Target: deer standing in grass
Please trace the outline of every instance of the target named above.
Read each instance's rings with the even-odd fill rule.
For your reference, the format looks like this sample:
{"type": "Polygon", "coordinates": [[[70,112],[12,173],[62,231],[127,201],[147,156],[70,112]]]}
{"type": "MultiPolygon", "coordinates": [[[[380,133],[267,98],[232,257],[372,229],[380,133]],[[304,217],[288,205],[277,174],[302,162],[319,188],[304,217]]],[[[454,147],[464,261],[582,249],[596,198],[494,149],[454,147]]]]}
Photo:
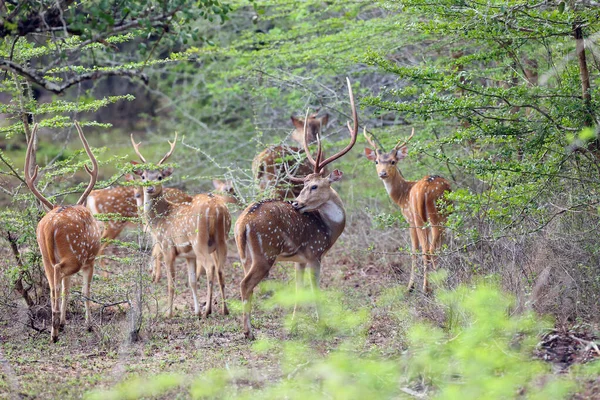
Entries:
{"type": "Polygon", "coordinates": [[[260,189],[265,190],[272,188],[276,188],[276,194],[280,199],[293,198],[298,195],[302,189],[302,185],[288,179],[286,171],[288,169],[293,171],[292,176],[306,176],[312,172],[313,167],[306,159],[301,162],[297,161],[298,155],[302,153],[305,142],[308,141],[308,144],[314,143],[323,126],[327,125],[329,117],[327,114],[317,118],[317,113],[308,116],[303,120],[292,116],[291,119],[295,129],[291,136],[292,139],[302,146],[301,148],[281,145],[270,146],[257,155],[254,159],[252,168],[254,177],[259,183],[260,189]],[[306,136],[305,133],[305,124],[306,126],[306,136]]]}
{"type": "MultiPolygon", "coordinates": [[[[141,186],[117,186],[108,188],[93,190],[88,197],[86,205],[94,215],[101,214],[114,214],[108,221],[103,222],[102,242],[97,257],[102,256],[106,248],[113,240],[117,238],[122,231],[126,226],[136,224],[139,217],[139,211],[143,204],[143,191],[141,186]]],[[[192,197],[180,190],[173,188],[165,188],[165,195],[168,201],[178,203],[190,202],[192,197]]],[[[160,254],[155,243],[153,251],[155,262],[153,282],[157,282],[160,277],[160,254]]],[[[99,262],[104,278],[108,277],[105,258],[100,258],[99,262]]],[[[125,181],[133,181],[133,177],[128,173],[125,177],[125,181]]]]}
{"type": "Polygon", "coordinates": [[[410,227],[411,249],[411,271],[408,286],[409,291],[413,289],[415,272],[417,261],[417,253],[421,250],[424,267],[423,272],[423,292],[429,291],[427,276],[428,264],[435,270],[435,252],[441,247],[444,225],[447,219],[447,213],[439,211],[440,203],[447,203],[445,196],[447,192],[451,191],[450,183],[445,179],[436,175],[427,176],[417,181],[406,181],[397,166],[398,162],[405,158],[408,152],[407,144],[414,135],[414,127],[409,138],[400,145],[399,141],[394,148],[388,153],[379,149],[372,139],[364,132],[365,138],[374,149],[365,148],[365,154],[368,159],[375,162],[378,175],[392,200],[399,206],[405,219],[410,227]]]}
{"type": "Polygon", "coordinates": [[[253,290],[267,275],[276,261],[295,261],[297,292],[303,285],[304,271],[308,267],[311,287],[313,291],[318,290],[320,274],[321,259],[334,244],[345,228],[345,211],[342,201],[331,185],[342,178],[342,172],[335,170],[327,176],[323,171],[327,165],[350,151],[356,141],[358,126],[358,118],[349,79],[348,84],[354,126],[347,125],[351,135],[350,143],[340,152],[323,160],[320,140],[317,133],[318,149],[316,159],[311,156],[308,147],[308,130],[305,130],[306,139],[303,143],[307,158],[314,168],[311,174],[302,179],[287,176],[294,183],[304,182],[304,187],[294,202],[275,200],[267,200],[252,204],[242,212],[235,226],[235,237],[237,246],[245,272],[245,276],[240,285],[243,305],[243,323],[245,336],[250,339],[254,338],[250,318],[253,290]]]}
{"type": "Polygon", "coordinates": [[[36,231],[37,240],[41,252],[46,277],[50,287],[50,295],[52,314],[51,341],[56,342],[60,328],[66,324],[66,309],[70,287],[70,277],[81,270],[83,274],[83,292],[85,307],[85,319],[88,330],[91,330],[89,297],[95,257],[100,248],[101,227],[87,208],[83,205],[96,182],[98,171],[98,165],[90,149],[79,124],[75,121],[74,123],[85,150],[92,163],[92,170],[85,165],[85,169],[90,176],[90,182],[76,204],[64,206],[51,204],[35,187],[35,182],[38,172],[38,167],[32,157],[36,140],[38,125],[34,126],[27,149],[24,172],[27,185],[33,194],[39,199],[47,213],[38,223],[36,231]],[[62,288],[62,300],[59,305],[61,288],[62,288]]]}
{"type": "MultiPolygon", "coordinates": [[[[207,317],[212,311],[212,296],[214,276],[216,273],[222,297],[222,314],[228,314],[225,297],[224,268],[227,256],[227,239],[231,224],[230,214],[224,201],[217,196],[200,194],[193,197],[191,202],[178,204],[169,201],[162,195],[163,191],[161,181],[172,174],[173,168],[163,168],[159,167],[172,155],[176,142],[176,134],[169,151],[156,165],[157,169],[138,170],[134,173],[139,175],[144,183],[143,190],[144,195],[143,210],[145,221],[160,247],[167,270],[168,286],[168,317],[172,316],[173,311],[174,281],[174,264],[176,257],[186,258],[188,269],[188,280],[193,298],[195,315],[201,315],[197,295],[197,276],[204,268],[207,278],[207,290],[206,307],[202,316],[207,317]]],[[[136,153],[143,163],[147,162],[138,149],[141,143],[136,143],[131,135],[131,141],[136,153]]]]}

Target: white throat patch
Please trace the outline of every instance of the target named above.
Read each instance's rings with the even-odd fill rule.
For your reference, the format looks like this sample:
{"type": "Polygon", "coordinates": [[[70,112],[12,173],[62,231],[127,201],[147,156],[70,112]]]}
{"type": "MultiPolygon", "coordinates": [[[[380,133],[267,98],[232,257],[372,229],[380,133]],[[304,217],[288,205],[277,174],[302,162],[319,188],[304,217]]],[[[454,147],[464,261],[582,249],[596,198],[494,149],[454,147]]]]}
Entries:
{"type": "Polygon", "coordinates": [[[334,223],[338,224],[343,222],[345,219],[344,209],[332,201],[328,201],[322,205],[319,209],[325,219],[329,220],[334,223]]]}
{"type": "Polygon", "coordinates": [[[384,179],[383,182],[386,190],[389,196],[390,195],[391,195],[393,188],[393,186],[391,181],[388,177],[388,179],[384,179]]]}

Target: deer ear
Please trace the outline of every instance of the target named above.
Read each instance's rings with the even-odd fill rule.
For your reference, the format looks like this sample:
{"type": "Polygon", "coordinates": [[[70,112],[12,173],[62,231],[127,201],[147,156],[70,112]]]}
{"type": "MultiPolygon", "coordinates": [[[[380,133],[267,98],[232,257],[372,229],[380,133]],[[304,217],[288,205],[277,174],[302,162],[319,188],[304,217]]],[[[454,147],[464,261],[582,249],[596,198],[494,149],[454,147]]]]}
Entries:
{"type": "Polygon", "coordinates": [[[212,181],[214,188],[218,190],[222,187],[224,186],[224,184],[223,182],[219,180],[213,179],[212,181]]]}
{"type": "Polygon", "coordinates": [[[174,169],[173,167],[169,167],[162,170],[162,175],[163,173],[164,177],[168,177],[169,176],[173,173],[174,169]]]}
{"type": "Polygon", "coordinates": [[[340,171],[336,169],[335,170],[331,172],[328,178],[330,182],[335,182],[340,181],[343,175],[344,174],[340,171]]]}
{"type": "Polygon", "coordinates": [[[126,173],[124,176],[124,180],[130,182],[128,181],[133,181],[134,179],[134,178],[133,174],[129,173],[126,173]]]}
{"type": "Polygon", "coordinates": [[[377,157],[376,151],[373,150],[369,148],[365,148],[365,154],[368,160],[375,161],[377,157]]]}
{"type": "Polygon", "coordinates": [[[408,150],[407,146],[402,146],[402,147],[396,150],[396,157],[398,160],[402,160],[403,159],[407,156],[408,152],[408,150]]]}
{"type": "MultiPolygon", "coordinates": [[[[135,170],[133,171],[132,171],[135,175],[142,176],[142,175],[144,171],[142,170],[135,170]]],[[[135,161],[131,161],[129,162],[133,165],[138,165],[141,164],[135,161]]],[[[126,180],[128,180],[127,177],[126,180]]]]}
{"type": "Polygon", "coordinates": [[[293,116],[291,116],[291,120],[294,126],[298,129],[302,131],[303,131],[304,127],[304,121],[297,118],[293,116]]]}
{"type": "Polygon", "coordinates": [[[329,116],[329,114],[325,114],[325,115],[318,119],[318,120],[320,123],[322,128],[325,128],[328,122],[329,116]]]}

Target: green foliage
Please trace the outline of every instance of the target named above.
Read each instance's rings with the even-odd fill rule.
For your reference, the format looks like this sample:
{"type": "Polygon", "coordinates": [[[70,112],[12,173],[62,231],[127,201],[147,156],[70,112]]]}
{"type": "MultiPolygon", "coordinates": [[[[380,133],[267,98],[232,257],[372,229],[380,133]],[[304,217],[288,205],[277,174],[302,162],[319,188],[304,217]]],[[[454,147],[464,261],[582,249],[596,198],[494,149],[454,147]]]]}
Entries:
{"type": "MultiPolygon", "coordinates": [[[[336,399],[386,398],[404,397],[409,386],[418,382],[434,398],[445,399],[514,398],[523,395],[528,398],[567,398],[576,388],[574,381],[565,376],[552,376],[549,365],[531,359],[538,335],[552,326],[550,321],[540,318],[530,311],[520,315],[513,312],[514,301],[492,284],[482,282],[472,287],[463,286],[454,291],[442,291],[436,299],[440,306],[460,317],[447,330],[422,322],[406,327],[410,345],[407,354],[383,358],[376,352],[364,352],[365,333],[353,332],[354,339],[344,335],[340,323],[359,328],[367,322],[354,315],[357,311],[344,308],[340,295],[327,292],[319,302],[322,307],[331,306],[336,315],[325,313],[325,319],[330,328],[329,332],[316,335],[312,330],[308,335],[296,330],[293,339],[282,341],[263,339],[253,343],[254,352],[280,354],[283,377],[277,381],[261,382],[259,387],[240,389],[235,383],[253,378],[250,370],[213,369],[201,373],[199,377],[167,376],[129,380],[108,391],[94,391],[86,398],[135,398],[131,396],[163,395],[178,385],[194,398],[275,399],[279,398],[306,399],[326,397],[336,399]],[[317,349],[325,344],[330,349],[323,353],[317,349]]],[[[287,307],[291,306],[295,297],[289,289],[269,285],[266,289],[274,290],[273,302],[281,302],[287,307]]],[[[402,307],[403,302],[392,299],[387,303],[392,307],[402,307]]],[[[595,366],[583,368],[582,376],[593,373],[595,366]]],[[[316,323],[309,319],[300,321],[304,324],[316,323]]]]}

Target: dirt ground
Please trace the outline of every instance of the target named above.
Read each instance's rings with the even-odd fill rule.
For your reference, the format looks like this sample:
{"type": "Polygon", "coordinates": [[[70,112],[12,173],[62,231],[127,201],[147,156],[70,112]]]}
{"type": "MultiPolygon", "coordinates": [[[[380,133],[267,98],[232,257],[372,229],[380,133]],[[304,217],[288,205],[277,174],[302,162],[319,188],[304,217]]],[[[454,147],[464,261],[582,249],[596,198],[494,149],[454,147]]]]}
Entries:
{"type": "MultiPolygon", "coordinates": [[[[256,353],[242,332],[239,284],[244,272],[239,264],[235,247],[231,244],[226,272],[226,294],[230,315],[220,315],[220,294],[216,291],[212,316],[206,319],[195,318],[184,262],[178,261],[174,318],[168,319],[163,315],[166,308],[166,280],[164,276],[157,285],[151,284],[147,275],[144,285],[144,321],[139,342],[129,342],[128,304],[106,307],[100,304],[92,304],[93,332],[85,330],[83,305],[80,295],[81,277],[74,279],[66,326],[55,344],[50,343],[49,326],[49,305],[38,310],[35,320],[35,329],[28,326],[28,311],[22,300],[13,295],[8,296],[11,300],[2,306],[3,311],[0,317],[0,398],[34,398],[39,399],[76,398],[92,388],[108,388],[121,381],[126,376],[172,372],[187,374],[198,374],[211,368],[226,368],[247,367],[256,373],[252,385],[260,384],[261,380],[271,380],[280,376],[279,353],[256,353]]],[[[322,269],[321,288],[341,290],[349,306],[374,304],[382,291],[397,284],[403,279],[397,272],[374,264],[362,265],[340,247],[325,258],[322,269]]],[[[252,321],[257,339],[286,339],[290,334],[285,325],[284,317],[287,313],[282,308],[266,309],[260,306],[273,294],[268,290],[257,289],[255,293],[252,321]]],[[[110,292],[128,285],[136,276],[134,271],[126,272],[122,264],[109,261],[109,279],[96,272],[92,284],[92,297],[105,304],[119,301],[118,297],[110,296],[110,292]]],[[[389,355],[401,351],[400,328],[392,326],[385,313],[375,312],[369,332],[369,343],[384,347],[389,355]]],[[[268,279],[289,283],[290,287],[294,287],[293,263],[284,263],[274,267],[268,279]]],[[[205,276],[199,282],[199,292],[202,303],[206,292],[205,276]]],[[[328,348],[319,349],[325,354],[328,348]]]]}
{"type": "MultiPolygon", "coordinates": [[[[109,388],[131,376],[145,376],[167,372],[196,376],[212,368],[247,369],[255,376],[237,384],[257,387],[282,377],[281,356],[277,351],[257,352],[242,333],[239,283],[244,275],[234,247],[231,243],[226,273],[226,294],[230,315],[220,315],[220,295],[217,290],[212,314],[207,320],[193,317],[191,295],[187,286],[185,263],[178,261],[174,318],[166,319],[166,277],[156,285],[151,283],[148,274],[143,278],[144,308],[140,340],[134,343],[129,340],[130,310],[127,304],[106,307],[107,304],[134,297],[130,288],[141,275],[129,264],[109,261],[109,278],[95,274],[92,286],[92,296],[97,302],[92,306],[93,332],[85,330],[83,307],[80,294],[81,277],[74,280],[67,324],[57,343],[50,343],[48,306],[39,308],[34,319],[35,329],[27,325],[28,311],[22,300],[11,293],[3,293],[0,318],[0,399],[57,399],[79,398],[92,389],[109,388]]],[[[350,239],[343,236],[323,262],[321,288],[342,292],[344,306],[350,308],[367,306],[371,313],[365,347],[377,346],[384,356],[400,355],[405,349],[403,327],[379,303],[381,296],[388,290],[406,282],[410,260],[407,256],[379,256],[355,247],[350,239]]],[[[560,328],[542,338],[534,356],[554,364],[555,373],[563,373],[573,363],[588,362],[600,357],[591,344],[599,340],[584,329],[560,328]]],[[[258,339],[284,340],[291,336],[286,324],[287,310],[281,307],[269,308],[264,305],[273,294],[268,288],[256,289],[252,319],[258,339]]],[[[443,319],[427,297],[418,292],[411,295],[410,301],[419,307],[420,316],[434,321],[443,319]]],[[[276,264],[268,279],[294,287],[293,264],[276,264]]],[[[591,380],[577,399],[600,397],[600,382],[591,380]]],[[[336,345],[334,341],[317,343],[317,350],[324,355],[336,345]]],[[[206,293],[205,280],[202,276],[199,286],[202,302],[206,293]]],[[[116,251],[122,257],[126,252],[116,251]]]]}

